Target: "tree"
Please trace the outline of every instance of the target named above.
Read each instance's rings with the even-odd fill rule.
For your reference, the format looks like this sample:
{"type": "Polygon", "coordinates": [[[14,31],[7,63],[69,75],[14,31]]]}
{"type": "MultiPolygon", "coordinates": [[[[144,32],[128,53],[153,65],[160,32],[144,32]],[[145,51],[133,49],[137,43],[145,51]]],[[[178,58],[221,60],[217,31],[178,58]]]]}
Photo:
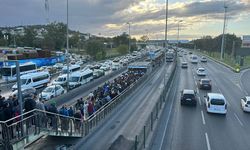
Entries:
{"type": "Polygon", "coordinates": [[[87,54],[88,54],[94,58],[95,59],[97,59],[97,55],[99,60],[100,59],[101,59],[105,57],[104,46],[104,45],[101,41],[91,40],[92,41],[88,41],[86,45],[86,50],[87,54]]]}
{"type": "Polygon", "coordinates": [[[37,33],[35,31],[33,27],[26,27],[25,30],[25,34],[23,38],[23,42],[25,43],[25,46],[34,47],[34,41],[36,37],[37,33]]]}
{"type": "Polygon", "coordinates": [[[123,45],[118,46],[117,49],[118,53],[122,55],[123,55],[128,53],[128,46],[123,44],[123,45]]]}
{"type": "Polygon", "coordinates": [[[128,37],[129,37],[128,34],[124,33],[123,34],[115,37],[113,39],[114,44],[116,47],[120,45],[128,45],[129,40],[128,37]]]}
{"type": "Polygon", "coordinates": [[[65,47],[66,41],[66,25],[62,23],[58,23],[54,22],[46,26],[47,33],[46,31],[44,34],[43,48],[53,49],[57,49],[57,50],[62,48],[65,47]]]}

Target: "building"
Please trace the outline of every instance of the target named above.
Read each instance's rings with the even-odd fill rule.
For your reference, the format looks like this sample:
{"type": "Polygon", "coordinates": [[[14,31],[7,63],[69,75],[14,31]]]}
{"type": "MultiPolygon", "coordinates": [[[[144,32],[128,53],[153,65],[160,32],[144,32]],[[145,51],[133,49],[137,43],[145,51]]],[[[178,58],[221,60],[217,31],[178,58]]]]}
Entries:
{"type": "Polygon", "coordinates": [[[244,35],[242,41],[242,48],[250,48],[250,35],[244,35]]]}

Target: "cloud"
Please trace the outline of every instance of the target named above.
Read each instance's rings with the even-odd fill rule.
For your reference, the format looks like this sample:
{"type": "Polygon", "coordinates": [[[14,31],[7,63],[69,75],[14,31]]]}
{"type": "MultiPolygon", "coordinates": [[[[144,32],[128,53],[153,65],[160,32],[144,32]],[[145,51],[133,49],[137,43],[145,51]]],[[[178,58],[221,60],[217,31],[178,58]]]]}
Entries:
{"type": "MultiPolygon", "coordinates": [[[[101,33],[103,35],[113,35],[128,31],[128,26],[125,22],[131,22],[131,33],[135,36],[146,34],[146,29],[154,39],[156,36],[163,37],[165,26],[165,4],[157,0],[69,0],[69,26],[73,29],[95,34],[101,33]]],[[[184,20],[179,26],[184,30],[195,30],[194,28],[210,23],[221,22],[223,18],[224,10],[224,0],[199,0],[201,1],[176,2],[169,4],[169,20],[168,25],[170,34],[176,34],[177,20],[184,20]]],[[[1,0],[0,11],[0,15],[1,19],[0,26],[27,24],[46,24],[46,14],[44,6],[44,0],[1,0]]],[[[229,19],[234,19],[238,21],[243,17],[250,17],[250,0],[231,0],[226,3],[228,7],[228,15],[229,19]]],[[[51,22],[54,21],[66,22],[66,0],[49,0],[49,18],[51,22]]]]}

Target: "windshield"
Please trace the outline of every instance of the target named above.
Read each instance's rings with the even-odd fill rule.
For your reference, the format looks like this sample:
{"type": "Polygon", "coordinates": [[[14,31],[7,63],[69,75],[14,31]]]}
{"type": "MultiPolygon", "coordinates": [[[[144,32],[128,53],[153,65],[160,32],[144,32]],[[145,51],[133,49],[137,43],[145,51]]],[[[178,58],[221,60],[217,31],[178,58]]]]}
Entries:
{"type": "Polygon", "coordinates": [[[71,77],[69,80],[69,82],[78,82],[79,81],[79,77],[71,77]]]}
{"type": "Polygon", "coordinates": [[[66,74],[67,73],[67,69],[63,69],[62,72],[64,74],[66,74]]]}
{"type": "Polygon", "coordinates": [[[2,68],[1,71],[2,75],[5,76],[11,76],[11,68],[2,68]]]}
{"type": "Polygon", "coordinates": [[[45,88],[43,92],[44,92],[48,93],[53,91],[55,89],[52,87],[49,87],[45,88]]]}
{"type": "Polygon", "coordinates": [[[184,96],[183,96],[185,99],[190,98],[190,99],[194,99],[194,95],[192,94],[184,94],[184,96]]]}
{"type": "Polygon", "coordinates": [[[202,80],[202,84],[209,84],[211,82],[208,80],[202,80]]]}
{"type": "Polygon", "coordinates": [[[21,85],[25,85],[27,81],[27,79],[21,79],[21,85]]]}
{"type": "Polygon", "coordinates": [[[55,81],[62,82],[66,80],[67,79],[63,78],[59,78],[55,81]]]}
{"type": "Polygon", "coordinates": [[[213,105],[224,105],[225,103],[223,99],[211,99],[211,102],[209,102],[213,105]]]}

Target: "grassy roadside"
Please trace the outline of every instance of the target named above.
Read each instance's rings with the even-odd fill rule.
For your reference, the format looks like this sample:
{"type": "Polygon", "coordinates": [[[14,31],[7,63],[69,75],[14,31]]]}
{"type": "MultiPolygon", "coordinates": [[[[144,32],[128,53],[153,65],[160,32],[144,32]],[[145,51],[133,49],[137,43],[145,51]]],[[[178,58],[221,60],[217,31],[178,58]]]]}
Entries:
{"type": "Polygon", "coordinates": [[[216,60],[221,62],[224,63],[232,68],[234,69],[232,70],[237,70],[235,69],[240,68],[240,70],[247,68],[249,68],[250,66],[250,56],[248,56],[244,57],[244,62],[243,66],[239,66],[239,59],[238,61],[230,56],[231,55],[226,54],[225,53],[224,58],[222,61],[220,58],[220,53],[218,52],[211,52],[203,51],[199,51],[200,54],[201,52],[201,54],[209,56],[216,60]]]}

